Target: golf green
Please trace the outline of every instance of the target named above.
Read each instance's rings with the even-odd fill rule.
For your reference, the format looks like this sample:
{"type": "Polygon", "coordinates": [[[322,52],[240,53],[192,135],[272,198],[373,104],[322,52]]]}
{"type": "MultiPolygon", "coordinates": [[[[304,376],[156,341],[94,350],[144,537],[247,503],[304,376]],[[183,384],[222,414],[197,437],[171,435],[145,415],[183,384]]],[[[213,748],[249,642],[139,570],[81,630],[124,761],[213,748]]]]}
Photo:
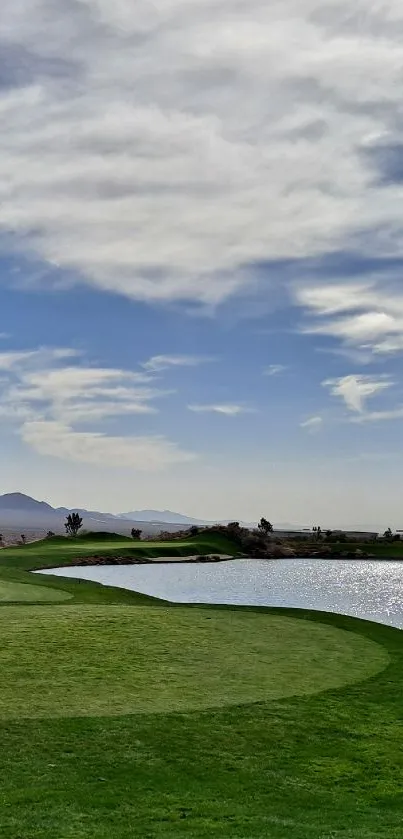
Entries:
{"type": "Polygon", "coordinates": [[[101,716],[205,709],[314,693],[362,680],[377,673],[389,663],[388,654],[382,646],[360,635],[317,622],[262,613],[198,608],[56,605],[51,608],[37,606],[3,607],[0,611],[0,666],[2,677],[0,696],[0,718],[83,716],[101,716]]]}
{"type": "Polygon", "coordinates": [[[62,601],[71,599],[73,595],[68,592],[54,588],[32,584],[29,584],[0,580],[0,602],[35,602],[62,601]]]}

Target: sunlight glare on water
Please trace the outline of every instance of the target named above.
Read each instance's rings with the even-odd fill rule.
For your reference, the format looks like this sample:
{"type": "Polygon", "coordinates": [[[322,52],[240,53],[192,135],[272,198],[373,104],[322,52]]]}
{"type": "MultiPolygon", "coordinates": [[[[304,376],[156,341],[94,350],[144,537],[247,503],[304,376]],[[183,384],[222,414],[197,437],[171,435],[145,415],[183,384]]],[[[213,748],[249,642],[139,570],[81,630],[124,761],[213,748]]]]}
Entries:
{"type": "Polygon", "coordinates": [[[174,602],[276,606],[304,608],[342,613],[403,628],[403,561],[289,559],[272,561],[247,559],[226,561],[219,563],[170,563],[118,566],[84,566],[54,569],[38,573],[47,573],[90,580],[139,592],[174,602]]]}

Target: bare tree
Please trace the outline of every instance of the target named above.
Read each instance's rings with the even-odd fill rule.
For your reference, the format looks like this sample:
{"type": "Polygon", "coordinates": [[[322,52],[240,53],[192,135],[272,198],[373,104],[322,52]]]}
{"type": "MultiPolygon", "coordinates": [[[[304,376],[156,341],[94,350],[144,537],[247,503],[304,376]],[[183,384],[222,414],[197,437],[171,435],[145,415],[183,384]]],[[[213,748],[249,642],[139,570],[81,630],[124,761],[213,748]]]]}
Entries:
{"type": "Polygon", "coordinates": [[[273,526],[270,521],[269,522],[266,518],[262,517],[258,525],[258,529],[264,536],[268,536],[269,534],[273,532],[273,526]]]}
{"type": "Polygon", "coordinates": [[[77,536],[79,530],[82,526],[83,520],[77,512],[73,512],[68,515],[66,519],[65,526],[66,532],[68,536],[75,537],[77,536]]]}
{"type": "Polygon", "coordinates": [[[21,536],[20,536],[22,544],[25,545],[26,543],[26,538],[25,534],[21,534],[21,536]]]}

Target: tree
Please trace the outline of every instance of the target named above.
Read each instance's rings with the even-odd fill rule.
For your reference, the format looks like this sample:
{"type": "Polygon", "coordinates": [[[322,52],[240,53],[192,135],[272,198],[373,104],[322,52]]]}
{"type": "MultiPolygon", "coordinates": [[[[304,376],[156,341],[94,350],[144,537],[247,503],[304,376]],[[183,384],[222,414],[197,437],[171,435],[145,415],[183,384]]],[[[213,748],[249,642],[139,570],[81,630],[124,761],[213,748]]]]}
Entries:
{"type": "Polygon", "coordinates": [[[65,525],[66,532],[68,536],[75,537],[77,536],[79,530],[82,526],[83,521],[79,514],[74,512],[67,516],[66,520],[65,525]]]}
{"type": "Polygon", "coordinates": [[[132,528],[131,531],[131,535],[133,539],[140,540],[141,538],[142,530],[140,529],[132,528]]]}
{"type": "Polygon", "coordinates": [[[26,538],[25,534],[21,534],[21,540],[22,544],[26,545],[26,538]]]}
{"type": "Polygon", "coordinates": [[[393,539],[393,534],[391,529],[390,527],[384,532],[384,536],[385,540],[390,541],[394,540],[393,539]]]}
{"type": "Polygon", "coordinates": [[[258,525],[258,529],[264,536],[268,536],[269,534],[273,532],[273,526],[270,521],[269,522],[266,518],[262,517],[258,525]]]}
{"type": "Polygon", "coordinates": [[[241,545],[242,540],[242,536],[246,534],[245,529],[241,528],[239,522],[233,521],[234,522],[229,522],[225,529],[227,536],[233,541],[239,545],[241,545]]]}
{"type": "Polygon", "coordinates": [[[318,542],[322,537],[322,530],[320,526],[314,526],[312,529],[313,533],[315,533],[315,537],[318,542]]]}
{"type": "Polygon", "coordinates": [[[53,531],[49,530],[47,533],[47,537],[45,538],[50,538],[56,535],[55,534],[53,531]]]}
{"type": "Polygon", "coordinates": [[[189,532],[190,536],[194,537],[198,535],[200,533],[200,529],[198,526],[194,525],[189,528],[189,532]]]}
{"type": "Polygon", "coordinates": [[[2,545],[4,541],[4,537],[3,534],[0,534],[0,545],[2,545]]]}
{"type": "Polygon", "coordinates": [[[332,530],[329,529],[325,531],[325,536],[327,540],[330,540],[332,537],[332,530]]]}

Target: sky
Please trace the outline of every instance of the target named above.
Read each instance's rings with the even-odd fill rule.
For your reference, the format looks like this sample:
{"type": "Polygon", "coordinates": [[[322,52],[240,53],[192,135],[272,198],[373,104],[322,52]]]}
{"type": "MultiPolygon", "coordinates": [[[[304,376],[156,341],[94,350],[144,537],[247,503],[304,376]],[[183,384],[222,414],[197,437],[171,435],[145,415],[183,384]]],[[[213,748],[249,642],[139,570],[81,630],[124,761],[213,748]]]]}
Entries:
{"type": "Polygon", "coordinates": [[[145,508],[177,510],[196,517],[254,520],[263,515],[273,521],[328,527],[403,528],[401,493],[403,409],[403,104],[403,9],[400,0],[320,0],[157,0],[153,2],[122,0],[2,0],[0,16],[0,492],[22,491],[53,504],[118,512],[145,508]]]}

